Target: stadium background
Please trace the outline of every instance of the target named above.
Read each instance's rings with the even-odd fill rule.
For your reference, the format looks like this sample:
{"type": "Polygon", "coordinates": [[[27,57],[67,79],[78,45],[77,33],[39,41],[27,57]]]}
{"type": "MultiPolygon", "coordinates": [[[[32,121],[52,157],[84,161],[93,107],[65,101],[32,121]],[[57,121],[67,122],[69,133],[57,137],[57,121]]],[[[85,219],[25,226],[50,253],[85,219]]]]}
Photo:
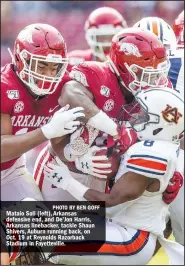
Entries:
{"type": "MultiPolygon", "coordinates": [[[[171,25],[179,13],[184,9],[184,5],[183,1],[1,1],[1,66],[3,66],[7,63],[11,62],[10,56],[7,49],[9,46],[12,51],[13,49],[14,41],[19,32],[28,25],[37,22],[50,24],[58,29],[62,34],[66,42],[68,51],[71,51],[75,49],[87,49],[88,47],[85,39],[84,26],[86,20],[89,14],[96,8],[106,6],[114,8],[118,10],[123,15],[127,22],[128,26],[131,26],[142,18],[148,16],[157,16],[162,18],[171,25]]],[[[45,144],[38,147],[27,154],[27,166],[31,173],[32,173],[36,157],[38,153],[45,144]]]]}

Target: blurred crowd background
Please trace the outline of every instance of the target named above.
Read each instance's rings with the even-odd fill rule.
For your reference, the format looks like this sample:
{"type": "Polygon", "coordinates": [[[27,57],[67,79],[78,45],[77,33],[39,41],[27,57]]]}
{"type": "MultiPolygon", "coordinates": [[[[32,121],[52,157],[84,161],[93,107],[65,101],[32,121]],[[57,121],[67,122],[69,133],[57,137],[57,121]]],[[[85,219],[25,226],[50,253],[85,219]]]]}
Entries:
{"type": "MultiPolygon", "coordinates": [[[[69,51],[76,49],[87,49],[88,47],[85,39],[84,26],[86,19],[93,10],[100,7],[106,6],[114,8],[122,14],[127,22],[128,26],[131,26],[142,18],[148,16],[157,16],[162,18],[171,25],[180,12],[184,9],[184,1],[1,1],[1,66],[11,61],[7,48],[8,46],[12,51],[16,35],[26,26],[33,23],[44,23],[49,24],[57,28],[62,34],[66,42],[68,50],[69,51]]],[[[27,162],[30,172],[32,172],[36,156],[43,145],[26,154],[28,158],[27,162]]]]}
{"type": "Polygon", "coordinates": [[[12,48],[16,37],[20,30],[30,24],[37,22],[50,24],[58,29],[62,34],[67,43],[68,51],[76,49],[84,49],[88,48],[84,35],[84,24],[89,14],[95,9],[99,7],[106,6],[114,8],[118,10],[123,15],[127,22],[128,26],[132,26],[135,22],[139,21],[142,17],[149,16],[157,16],[163,18],[167,23],[171,24],[179,13],[184,9],[184,5],[183,1],[1,1],[1,66],[10,61],[10,59],[7,51],[7,47],[12,48]]]}

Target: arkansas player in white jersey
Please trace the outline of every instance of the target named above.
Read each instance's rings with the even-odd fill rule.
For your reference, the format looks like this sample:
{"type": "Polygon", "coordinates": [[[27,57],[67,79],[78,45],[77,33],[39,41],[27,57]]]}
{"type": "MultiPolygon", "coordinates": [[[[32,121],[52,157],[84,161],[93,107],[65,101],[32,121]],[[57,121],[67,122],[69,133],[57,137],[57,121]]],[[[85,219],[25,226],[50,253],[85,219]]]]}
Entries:
{"type": "MultiPolygon", "coordinates": [[[[78,177],[84,184],[92,183],[90,187],[102,191],[105,189],[105,180],[103,183],[99,181],[99,186],[97,180],[95,187],[93,176],[100,178],[106,178],[110,167],[107,158],[96,158],[96,153],[92,150],[87,150],[97,138],[99,133],[103,132],[115,138],[113,139],[109,138],[112,142],[109,146],[113,145],[115,141],[123,154],[134,141],[135,143],[136,137],[132,130],[128,131],[124,126],[118,127],[117,121],[119,121],[121,106],[132,101],[134,99],[130,88],[135,88],[135,92],[139,88],[146,88],[147,86],[156,87],[157,85],[166,86],[168,82],[167,75],[169,67],[165,49],[160,40],[154,34],[138,29],[125,29],[114,37],[111,48],[109,61],[103,63],[99,62],[86,62],[75,67],[71,71],[70,76],[73,80],[64,84],[59,102],[60,105],[65,105],[67,101],[71,106],[78,106],[79,104],[84,107],[86,116],[86,127],[81,128],[70,137],[70,142],[58,139],[57,142],[51,141],[52,147],[49,151],[46,147],[39,156],[36,162],[34,172],[34,178],[42,191],[43,195],[46,200],[58,197],[63,200],[69,200],[66,195],[56,188],[51,189],[51,184],[44,180],[43,168],[47,161],[54,161],[54,157],[58,156],[62,161],[66,162],[70,170],[77,176],[74,172],[88,174],[92,176],[88,178],[81,174],[78,177]],[[96,163],[102,164],[105,169],[98,167],[92,165],[96,163]]],[[[97,143],[98,147],[103,144],[103,140],[101,144],[97,143]]],[[[106,134],[104,139],[108,139],[106,134]]],[[[126,121],[127,116],[123,117],[126,121]]]]}
{"type": "Polygon", "coordinates": [[[127,27],[127,23],[121,14],[116,10],[112,8],[108,7],[101,7],[94,10],[89,16],[86,21],[85,26],[85,37],[88,45],[91,49],[83,50],[75,50],[68,53],[69,61],[68,70],[70,71],[73,66],[86,61],[97,61],[101,62],[106,60],[106,56],[108,54],[111,44],[112,37],[121,30],[127,27]]]}
{"type": "MultiPolygon", "coordinates": [[[[147,17],[142,19],[133,26],[138,27],[147,30],[149,30],[158,36],[165,46],[168,52],[170,63],[170,67],[168,75],[174,89],[178,91],[184,98],[184,11],[182,11],[174,23],[173,28],[167,23],[163,19],[156,17],[147,17]]],[[[172,228],[175,238],[179,243],[184,244],[184,185],[175,201],[171,204],[170,209],[170,213],[172,228]]],[[[184,177],[184,140],[182,140],[180,147],[181,147],[180,152],[178,159],[178,170],[184,177]]]]}
{"type": "Polygon", "coordinates": [[[172,265],[183,265],[184,259],[184,247],[173,241],[166,240],[163,235],[166,224],[165,220],[168,213],[169,205],[163,201],[163,192],[175,182],[179,190],[182,184],[182,175],[174,181],[173,176],[177,166],[179,151],[179,143],[183,136],[184,128],[184,101],[178,92],[164,88],[152,88],[137,93],[136,97],[138,112],[130,114],[129,124],[137,133],[140,141],[131,146],[122,157],[119,169],[115,178],[115,182],[109,194],[102,193],[88,188],[76,181],[71,175],[67,167],[61,161],[59,166],[49,163],[45,167],[45,177],[57,186],[62,188],[74,195],[80,201],[86,200],[91,202],[96,201],[105,201],[106,205],[106,216],[108,219],[106,225],[106,241],[97,252],[97,256],[84,255],[80,256],[61,256],[53,257],[54,262],[66,264],[74,264],[76,263],[84,265],[88,264],[108,265],[112,264],[117,265],[146,265],[151,258],[154,252],[157,238],[160,241],[170,259],[172,265]]]}
{"type": "Polygon", "coordinates": [[[8,201],[18,201],[27,197],[31,197],[42,201],[42,196],[32,177],[28,173],[25,164],[24,154],[28,151],[52,138],[56,138],[74,132],[80,122],[73,120],[77,117],[85,116],[81,112],[82,108],[73,109],[68,111],[69,106],[59,110],[58,100],[60,93],[59,82],[62,86],[69,78],[64,76],[68,62],[65,42],[61,34],[52,26],[45,24],[33,24],[28,26],[21,31],[16,39],[14,47],[14,52],[12,56],[13,64],[8,64],[2,68],[1,77],[1,200],[8,201]]]}

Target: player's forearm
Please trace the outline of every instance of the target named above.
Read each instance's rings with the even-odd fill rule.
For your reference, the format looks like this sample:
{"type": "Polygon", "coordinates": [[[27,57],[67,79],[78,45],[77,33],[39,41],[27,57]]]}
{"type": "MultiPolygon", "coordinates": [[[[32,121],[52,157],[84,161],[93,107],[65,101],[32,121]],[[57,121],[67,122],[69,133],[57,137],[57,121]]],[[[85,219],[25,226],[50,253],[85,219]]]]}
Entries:
{"type": "Polygon", "coordinates": [[[103,201],[105,202],[105,206],[108,207],[112,207],[117,205],[121,203],[122,203],[124,202],[120,202],[119,198],[117,197],[112,196],[111,194],[107,194],[94,190],[90,189],[88,190],[87,190],[83,197],[88,201],[92,202],[93,204],[93,201],[103,201]]]}
{"type": "Polygon", "coordinates": [[[1,138],[1,162],[6,162],[16,158],[27,152],[32,149],[46,141],[48,141],[47,140],[43,133],[41,129],[38,129],[34,130],[25,134],[17,135],[2,135],[1,138]]]}
{"type": "MultiPolygon", "coordinates": [[[[123,200],[123,196],[121,199],[119,196],[120,195],[110,194],[106,194],[102,192],[97,191],[92,189],[90,189],[79,182],[73,178],[71,178],[67,187],[67,191],[72,195],[79,201],[87,200],[88,201],[92,203],[95,201],[101,201],[105,202],[105,206],[108,207],[110,207],[115,206],[124,202],[123,200]]],[[[125,200],[126,202],[126,198],[125,196],[125,200]]]]}
{"type": "Polygon", "coordinates": [[[85,123],[92,117],[97,114],[100,110],[94,103],[91,97],[82,90],[79,88],[77,88],[74,86],[66,84],[62,90],[61,96],[60,96],[58,101],[60,105],[60,106],[64,106],[67,104],[69,104],[71,108],[75,107],[80,106],[84,108],[85,117],[83,120],[85,123]]]}
{"type": "Polygon", "coordinates": [[[1,253],[0,254],[0,260],[1,264],[0,265],[10,265],[9,259],[9,255],[8,252],[3,252],[1,253]]]}
{"type": "Polygon", "coordinates": [[[58,101],[61,106],[68,104],[72,107],[80,106],[84,108],[85,118],[83,122],[87,123],[92,127],[104,132],[112,136],[117,136],[117,126],[115,122],[110,118],[109,118],[107,114],[99,109],[94,103],[92,94],[83,86],[75,81],[71,81],[67,83],[66,83],[64,87],[62,89],[61,95],[58,101]]]}
{"type": "Polygon", "coordinates": [[[49,148],[50,152],[53,156],[58,156],[59,159],[64,162],[69,162],[64,155],[64,147],[70,142],[70,138],[69,135],[67,135],[59,138],[55,138],[50,140],[50,144],[49,148]]]}

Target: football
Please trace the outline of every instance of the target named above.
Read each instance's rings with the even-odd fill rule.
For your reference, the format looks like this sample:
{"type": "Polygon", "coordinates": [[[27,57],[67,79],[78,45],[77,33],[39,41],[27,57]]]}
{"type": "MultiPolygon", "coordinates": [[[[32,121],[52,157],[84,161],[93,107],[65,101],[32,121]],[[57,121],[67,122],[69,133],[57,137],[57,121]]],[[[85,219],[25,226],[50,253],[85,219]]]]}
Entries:
{"type": "MultiPolygon", "coordinates": [[[[120,163],[120,157],[116,150],[114,150],[112,154],[108,159],[106,162],[109,162],[111,164],[111,168],[112,172],[108,174],[107,175],[108,180],[111,180],[109,179],[114,178],[118,170],[120,163]]],[[[107,150],[106,148],[96,152],[95,155],[98,156],[96,155],[100,156],[103,155],[107,156],[107,150]]],[[[103,161],[99,162],[102,163],[102,162],[103,161]]],[[[96,162],[98,162],[97,160],[96,162]]]]}

